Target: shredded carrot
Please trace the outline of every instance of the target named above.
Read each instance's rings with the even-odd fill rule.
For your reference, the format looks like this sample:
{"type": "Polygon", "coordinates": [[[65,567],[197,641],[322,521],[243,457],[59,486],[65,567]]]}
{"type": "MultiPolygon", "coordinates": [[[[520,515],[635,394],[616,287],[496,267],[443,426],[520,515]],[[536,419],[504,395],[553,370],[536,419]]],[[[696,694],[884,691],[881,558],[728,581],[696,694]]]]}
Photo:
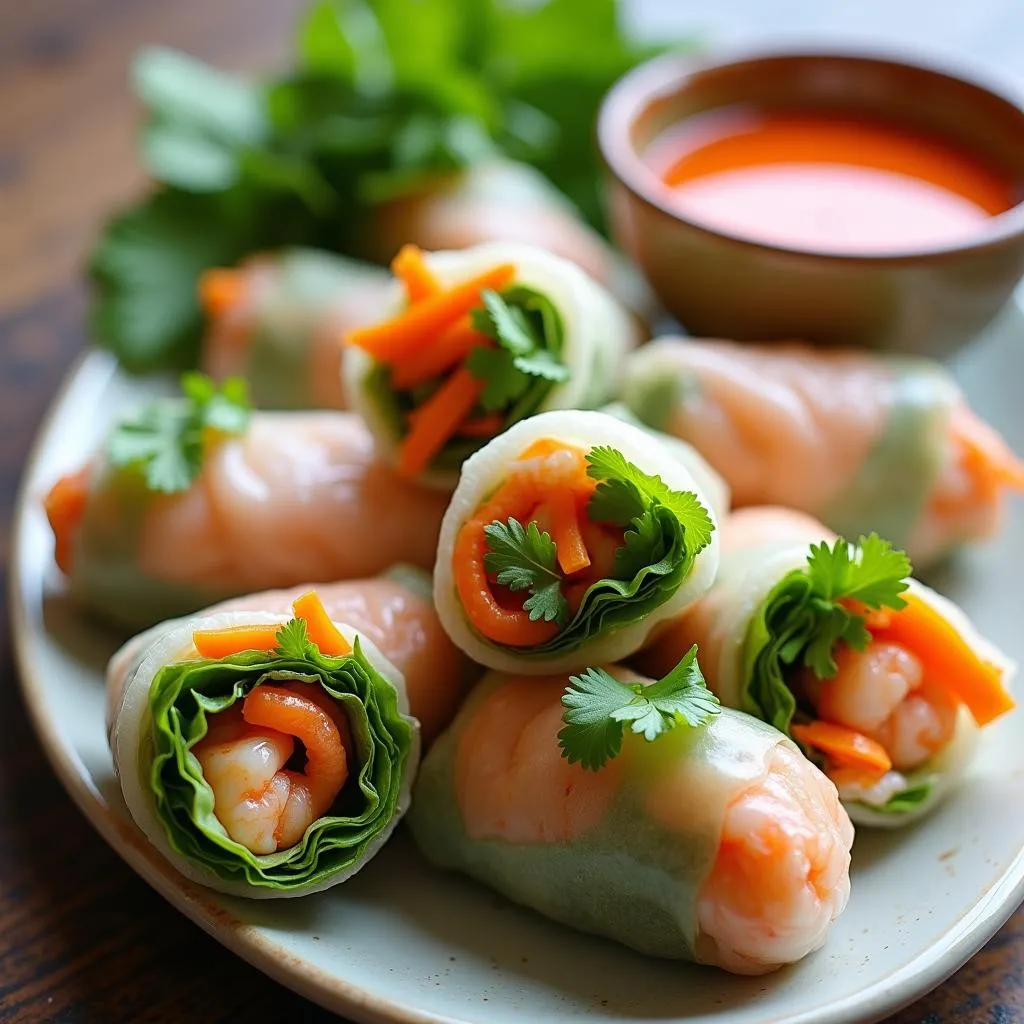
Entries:
{"type": "Polygon", "coordinates": [[[791,726],[791,733],[801,744],[819,750],[841,765],[855,766],[880,776],[893,767],[889,755],[880,743],[852,729],[832,723],[818,720],[805,724],[795,724],[791,726]]]}
{"type": "Polygon", "coordinates": [[[456,433],[460,425],[467,417],[485,387],[485,383],[477,378],[464,366],[454,374],[421,406],[409,432],[400,445],[397,469],[399,475],[409,478],[418,476],[456,433]]]}
{"type": "Polygon", "coordinates": [[[281,625],[270,624],[268,625],[244,625],[227,627],[216,629],[193,631],[192,638],[197,651],[203,658],[220,659],[246,651],[274,651],[277,647],[277,635],[281,625]]]}
{"type": "Polygon", "coordinates": [[[482,291],[489,289],[501,289],[511,282],[515,274],[515,265],[506,262],[457,285],[448,291],[422,299],[394,318],[375,325],[353,330],[346,336],[347,343],[362,348],[380,362],[397,365],[414,353],[430,344],[432,339],[482,303],[482,291]]]}
{"type": "Polygon", "coordinates": [[[317,645],[321,653],[327,656],[340,656],[352,653],[352,646],[333,623],[317,593],[311,590],[297,599],[292,604],[294,615],[306,623],[308,639],[317,645]]]}
{"type": "Polygon", "coordinates": [[[1015,703],[1003,685],[1003,674],[999,667],[980,658],[946,619],[914,594],[904,594],[907,606],[894,614],[886,627],[871,631],[875,640],[902,644],[921,661],[926,682],[952,693],[967,707],[979,725],[984,725],[1014,708],[1015,703]]]}
{"type": "Polygon", "coordinates": [[[850,612],[863,618],[865,628],[870,632],[887,627],[891,622],[895,611],[887,608],[871,608],[856,600],[846,599],[839,602],[850,612]]]}
{"type": "Polygon", "coordinates": [[[997,492],[1002,485],[1016,490],[1024,490],[1024,465],[1013,453],[999,434],[991,427],[982,421],[965,405],[954,410],[951,422],[951,432],[954,442],[959,445],[965,468],[984,493],[997,492]]]}
{"type": "Polygon", "coordinates": [[[391,271],[403,284],[409,304],[411,305],[442,292],[443,286],[425,264],[422,250],[413,244],[405,244],[391,262],[391,271]]]}
{"type": "Polygon", "coordinates": [[[559,632],[557,623],[530,619],[529,613],[521,608],[506,608],[496,600],[484,568],[484,557],[487,550],[484,528],[495,520],[514,516],[522,520],[528,516],[537,499],[536,487],[512,478],[463,525],[456,539],[452,556],[452,566],[457,592],[467,616],[476,629],[489,640],[510,646],[525,647],[539,645],[553,638],[559,632]]]}
{"type": "Polygon", "coordinates": [[[463,361],[473,348],[490,345],[491,341],[487,336],[475,330],[468,314],[448,328],[435,339],[419,350],[409,354],[405,359],[392,368],[391,385],[395,390],[407,390],[441,375],[463,361]]]}
{"type": "Polygon", "coordinates": [[[465,420],[460,426],[457,432],[458,436],[468,438],[490,438],[501,433],[505,418],[499,413],[490,413],[465,420]]]}
{"type": "Polygon", "coordinates": [[[565,575],[571,575],[590,567],[591,560],[583,537],[575,495],[571,491],[564,490],[551,494],[548,500],[551,507],[553,520],[552,526],[553,538],[557,547],[557,556],[559,565],[565,575]]]}
{"type": "Polygon", "coordinates": [[[219,317],[235,306],[241,298],[244,288],[243,276],[237,269],[214,268],[204,272],[200,277],[198,285],[199,302],[206,315],[211,318],[219,317]]]}
{"type": "Polygon", "coordinates": [[[88,465],[80,470],[61,477],[53,486],[44,499],[44,509],[55,538],[55,561],[63,573],[70,574],[73,567],[75,542],[88,502],[88,465]]]}

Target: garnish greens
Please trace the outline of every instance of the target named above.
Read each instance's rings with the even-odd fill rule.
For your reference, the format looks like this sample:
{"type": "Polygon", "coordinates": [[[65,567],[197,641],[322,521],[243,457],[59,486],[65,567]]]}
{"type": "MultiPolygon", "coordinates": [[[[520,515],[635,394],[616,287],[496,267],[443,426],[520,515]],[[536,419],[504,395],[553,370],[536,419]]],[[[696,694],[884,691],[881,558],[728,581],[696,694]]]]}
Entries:
{"type": "Polygon", "coordinates": [[[483,293],[485,308],[473,311],[473,326],[498,343],[496,348],[477,348],[469,355],[466,364],[471,373],[486,385],[480,399],[481,406],[488,412],[499,411],[523,398],[536,378],[552,383],[564,382],[569,376],[569,370],[546,345],[542,333],[519,305],[511,304],[495,291],[488,290],[483,293]]]}
{"type": "Polygon", "coordinates": [[[317,660],[322,656],[318,646],[308,638],[308,632],[305,620],[298,618],[292,618],[280,627],[275,636],[277,643],[277,652],[281,657],[299,660],[317,660]]]}
{"type": "Polygon", "coordinates": [[[610,446],[597,446],[586,455],[588,475],[599,481],[586,509],[590,520],[625,527],[622,545],[616,550],[610,576],[589,585],[572,617],[562,589],[565,578],[559,571],[556,542],[533,521],[525,526],[512,517],[504,522],[497,520],[485,527],[486,546],[484,568],[501,584],[514,591],[529,590],[530,594],[523,606],[533,620],[556,621],[561,628],[555,638],[527,653],[539,656],[576,649],[593,636],[640,620],[669,599],[684,582],[698,554],[710,543],[715,524],[695,493],[674,491],[657,476],[644,473],[610,446]]]}
{"type": "Polygon", "coordinates": [[[570,677],[570,684],[562,697],[564,726],[558,734],[562,755],[571,763],[581,762],[583,768],[596,771],[620,753],[626,722],[634,733],[651,742],[683,722],[694,728],[704,725],[721,710],[719,701],[707,688],[696,658],[697,648],[695,644],[669,675],[650,685],[624,683],[602,668],[588,668],[580,675],[570,677]]]}
{"type": "Polygon", "coordinates": [[[115,427],[107,442],[107,455],[112,465],[137,469],[142,473],[149,489],[156,492],[171,493],[186,490],[201,471],[206,443],[210,436],[240,434],[248,427],[249,411],[246,382],[240,379],[229,379],[219,389],[206,375],[190,373],[182,376],[181,385],[183,397],[179,399],[154,399],[135,415],[124,420],[115,427]]]}
{"type": "Polygon", "coordinates": [[[861,539],[853,549],[845,539],[838,539],[831,547],[825,542],[811,546],[806,565],[787,574],[771,591],[752,620],[743,646],[743,709],[787,732],[798,705],[787,681],[788,670],[801,663],[822,680],[834,676],[838,668],[833,656],[837,643],[842,642],[857,650],[863,650],[871,640],[861,609],[902,608],[906,603],[900,595],[907,589],[912,567],[906,555],[873,533],[861,539]]]}
{"type": "Polygon", "coordinates": [[[557,0],[526,4],[504,0],[322,0],[312,4],[298,26],[294,67],[279,77],[249,82],[169,50],[145,50],[133,63],[133,84],[147,114],[139,142],[142,160],[155,188],[151,195],[110,220],[93,253],[91,269],[95,291],[92,325],[97,338],[131,370],[194,366],[203,323],[195,291],[197,276],[207,267],[234,263],[249,252],[291,246],[315,246],[364,257],[389,256],[371,251],[373,217],[383,203],[453,172],[499,156],[532,164],[592,221],[600,226],[599,167],[592,135],[594,116],[605,90],[630,67],[663,47],[636,45],[622,31],[617,0],[557,0]]]}
{"type": "Polygon", "coordinates": [[[484,528],[488,550],[484,557],[485,571],[495,574],[498,583],[514,591],[529,589],[530,594],[523,606],[533,620],[542,619],[564,623],[568,613],[568,604],[561,590],[562,577],[558,572],[555,543],[547,532],[541,532],[536,522],[530,522],[525,528],[516,518],[510,518],[507,523],[496,521],[484,528]]]}

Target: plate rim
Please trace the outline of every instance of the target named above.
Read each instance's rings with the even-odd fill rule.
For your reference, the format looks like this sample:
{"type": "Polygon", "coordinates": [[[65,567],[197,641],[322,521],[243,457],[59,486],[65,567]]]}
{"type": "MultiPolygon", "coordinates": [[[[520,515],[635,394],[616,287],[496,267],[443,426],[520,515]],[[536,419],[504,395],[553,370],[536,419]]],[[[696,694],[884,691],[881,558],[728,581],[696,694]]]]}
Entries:
{"type": "MultiPolygon", "coordinates": [[[[50,447],[54,430],[70,395],[88,373],[105,374],[107,384],[118,371],[115,359],[106,352],[87,348],[70,365],[50,402],[27,453],[14,502],[7,592],[17,684],[31,727],[53,772],[80,812],[117,855],[170,904],[227,949],[279,983],[332,1012],[347,1015],[364,1024],[474,1024],[469,1018],[440,1015],[398,1002],[320,968],[271,940],[258,926],[247,924],[217,904],[217,894],[180,876],[145,839],[135,825],[127,821],[102,797],[72,745],[63,743],[54,719],[49,714],[33,661],[34,628],[30,623],[29,600],[23,582],[30,570],[23,538],[34,513],[32,486],[42,454],[50,447]]],[[[871,1024],[908,1006],[948,979],[988,942],[1024,901],[1024,848],[1005,871],[945,934],[956,934],[951,944],[935,943],[911,961],[863,991],[826,1006],[775,1019],[773,1024],[871,1024]]]]}

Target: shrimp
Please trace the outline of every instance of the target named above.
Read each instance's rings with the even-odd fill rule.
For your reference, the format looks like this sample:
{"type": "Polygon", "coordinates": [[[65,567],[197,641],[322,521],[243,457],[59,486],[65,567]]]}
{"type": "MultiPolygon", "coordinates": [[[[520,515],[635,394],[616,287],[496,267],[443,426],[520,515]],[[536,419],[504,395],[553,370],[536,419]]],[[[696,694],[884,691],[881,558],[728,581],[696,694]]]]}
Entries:
{"type": "MultiPolygon", "coordinates": [[[[565,677],[511,677],[488,696],[459,738],[454,772],[456,797],[468,836],[476,839],[499,838],[512,843],[556,843],[573,839],[601,823],[618,788],[620,776],[618,763],[610,762],[599,772],[587,772],[578,764],[569,764],[561,755],[558,739],[564,709],[559,701],[566,683],[565,677]]],[[[631,675],[624,670],[615,670],[624,679],[631,675]]]]}
{"type": "Polygon", "coordinates": [[[862,652],[843,645],[835,654],[837,673],[830,679],[820,681],[807,672],[803,680],[805,692],[821,718],[856,730],[881,743],[898,771],[910,770],[924,763],[950,742],[955,730],[958,706],[956,698],[946,690],[926,683],[923,667],[918,657],[901,644],[874,641],[862,652]]]}
{"type": "Polygon", "coordinates": [[[212,716],[209,731],[192,749],[203,770],[203,777],[214,793],[214,813],[231,838],[256,854],[267,854],[296,845],[311,824],[329,810],[349,775],[349,751],[354,750],[350,731],[342,710],[318,685],[293,682],[284,686],[259,685],[251,691],[241,704],[212,716]],[[295,749],[296,738],[305,748],[306,764],[302,773],[285,768],[295,749]]]}
{"type": "Polygon", "coordinates": [[[823,944],[828,928],[844,909],[850,893],[849,870],[853,828],[832,783],[788,744],[775,747],[764,778],[738,794],[728,807],[714,864],[699,892],[697,912],[700,929],[698,944],[712,946],[711,955],[705,958],[736,974],[760,974],[801,958],[823,944]]]}

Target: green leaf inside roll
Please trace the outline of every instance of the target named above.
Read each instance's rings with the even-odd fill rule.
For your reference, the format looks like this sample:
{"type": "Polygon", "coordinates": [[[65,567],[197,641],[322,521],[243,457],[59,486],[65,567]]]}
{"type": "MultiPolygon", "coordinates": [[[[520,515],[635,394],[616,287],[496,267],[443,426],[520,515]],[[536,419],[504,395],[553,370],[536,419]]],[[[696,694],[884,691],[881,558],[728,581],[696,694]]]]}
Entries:
{"type": "Polygon", "coordinates": [[[172,847],[184,857],[225,879],[261,888],[283,890],[304,888],[357,868],[373,842],[395,818],[406,761],[414,744],[413,728],[399,711],[397,690],[368,662],[357,637],[351,655],[330,658],[317,653],[245,651],[222,659],[203,659],[167,665],[157,673],[150,688],[153,758],[147,770],[157,813],[172,847]],[[338,702],[347,719],[353,740],[355,766],[329,812],[312,823],[296,846],[259,856],[230,838],[214,813],[214,795],[192,750],[207,733],[211,715],[226,710],[262,683],[279,685],[291,682],[317,685],[338,702]]]}
{"type": "MultiPolygon", "coordinates": [[[[555,386],[568,380],[572,370],[563,362],[564,332],[563,318],[549,298],[530,288],[515,285],[501,292],[484,291],[484,305],[471,313],[474,328],[494,341],[493,346],[474,349],[464,362],[468,369],[485,387],[469,420],[498,413],[502,423],[496,434],[539,411],[555,386]]],[[[391,367],[382,363],[373,366],[361,386],[396,442],[406,435],[409,418],[441,387],[452,371],[448,370],[434,379],[404,391],[393,387],[391,367]]],[[[464,461],[494,435],[473,438],[452,438],[431,462],[432,470],[457,472],[464,461]]]]}

